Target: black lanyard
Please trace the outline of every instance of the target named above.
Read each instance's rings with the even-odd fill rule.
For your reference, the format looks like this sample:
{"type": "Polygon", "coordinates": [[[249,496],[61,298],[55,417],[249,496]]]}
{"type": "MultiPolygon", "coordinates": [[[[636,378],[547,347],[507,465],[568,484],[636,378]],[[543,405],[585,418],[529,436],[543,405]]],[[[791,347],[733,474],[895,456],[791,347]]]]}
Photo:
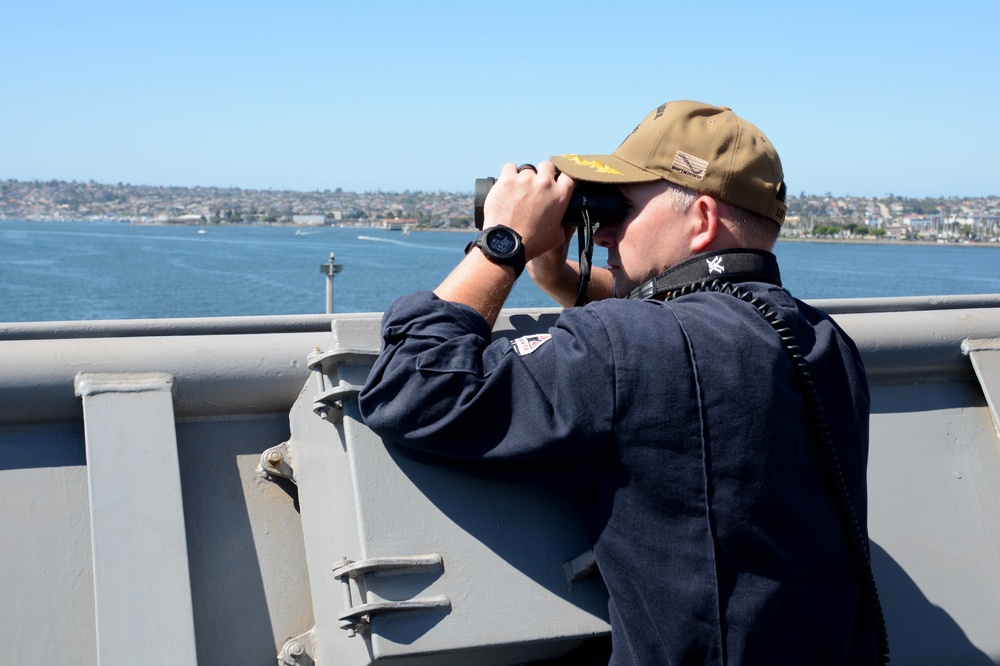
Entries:
{"type": "Polygon", "coordinates": [[[648,280],[631,291],[626,298],[637,300],[650,298],[708,280],[717,279],[728,283],[751,282],[762,282],[781,286],[780,274],[776,258],[772,253],[759,250],[739,248],[706,253],[694,256],[674,266],[657,276],[648,280]]]}

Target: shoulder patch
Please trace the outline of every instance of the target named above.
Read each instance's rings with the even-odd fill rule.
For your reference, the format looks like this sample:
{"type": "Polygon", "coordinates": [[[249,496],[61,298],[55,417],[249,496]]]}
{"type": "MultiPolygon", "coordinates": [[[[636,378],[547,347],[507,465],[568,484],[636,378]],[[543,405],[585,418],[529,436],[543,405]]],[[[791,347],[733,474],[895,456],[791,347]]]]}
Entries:
{"type": "Polygon", "coordinates": [[[524,356],[533,352],[553,337],[549,334],[536,334],[518,338],[512,341],[512,346],[518,355],[524,356]]]}

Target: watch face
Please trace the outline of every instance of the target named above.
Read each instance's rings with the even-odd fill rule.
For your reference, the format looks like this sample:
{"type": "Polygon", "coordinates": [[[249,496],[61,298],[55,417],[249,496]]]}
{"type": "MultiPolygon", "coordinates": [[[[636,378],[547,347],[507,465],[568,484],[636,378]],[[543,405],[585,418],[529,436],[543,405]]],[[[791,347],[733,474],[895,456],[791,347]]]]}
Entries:
{"type": "Polygon", "coordinates": [[[517,243],[515,238],[508,231],[501,229],[496,229],[487,236],[486,243],[491,250],[498,255],[505,256],[513,253],[516,249],[517,243]]]}

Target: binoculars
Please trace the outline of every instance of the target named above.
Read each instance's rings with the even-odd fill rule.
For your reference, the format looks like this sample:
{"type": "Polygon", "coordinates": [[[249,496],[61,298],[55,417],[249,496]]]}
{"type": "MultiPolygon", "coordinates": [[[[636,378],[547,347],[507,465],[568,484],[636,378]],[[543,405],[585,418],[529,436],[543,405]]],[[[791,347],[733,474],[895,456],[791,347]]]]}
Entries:
{"type": "MultiPolygon", "coordinates": [[[[596,225],[601,223],[610,224],[620,223],[627,214],[628,206],[627,202],[617,187],[613,185],[578,182],[575,188],[561,224],[575,226],[583,226],[588,215],[592,224],[596,225]]],[[[488,193],[497,179],[493,177],[475,179],[474,196],[474,221],[477,229],[482,229],[484,221],[484,204],[488,193]]]]}

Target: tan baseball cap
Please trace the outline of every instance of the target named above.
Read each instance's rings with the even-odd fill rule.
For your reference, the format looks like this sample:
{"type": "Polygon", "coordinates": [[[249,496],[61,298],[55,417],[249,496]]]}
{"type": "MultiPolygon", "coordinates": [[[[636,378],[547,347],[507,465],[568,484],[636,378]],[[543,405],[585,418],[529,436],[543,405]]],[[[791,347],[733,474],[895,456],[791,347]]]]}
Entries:
{"type": "Polygon", "coordinates": [[[718,107],[692,101],[674,101],[662,105],[651,111],[611,155],[566,154],[550,158],[556,167],[576,180],[613,184],[643,183],[663,179],[701,193],[710,194],[727,203],[774,220],[782,225],[787,211],[781,162],[772,144],[758,128],[738,116],[729,107],[718,107]]]}

